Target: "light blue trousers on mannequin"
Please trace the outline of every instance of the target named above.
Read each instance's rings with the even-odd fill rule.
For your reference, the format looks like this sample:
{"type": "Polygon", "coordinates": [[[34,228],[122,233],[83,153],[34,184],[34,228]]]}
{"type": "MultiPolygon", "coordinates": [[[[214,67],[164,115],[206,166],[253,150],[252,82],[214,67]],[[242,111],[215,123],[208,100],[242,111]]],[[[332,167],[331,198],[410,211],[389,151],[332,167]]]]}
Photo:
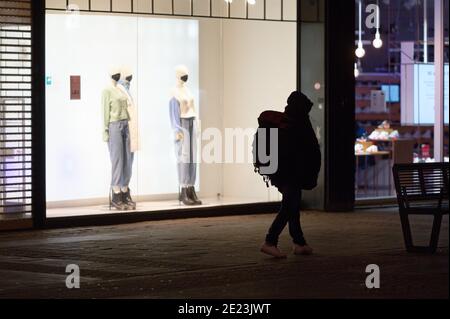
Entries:
{"type": "Polygon", "coordinates": [[[123,188],[128,187],[132,176],[132,167],[134,158],[134,154],[131,152],[130,145],[130,137],[128,121],[126,119],[121,121],[113,122],[109,124],[109,143],[108,143],[112,168],[112,177],[111,186],[123,188]]]}
{"type": "Polygon", "coordinates": [[[179,184],[183,187],[190,186],[194,186],[196,181],[197,163],[196,157],[197,153],[196,145],[195,130],[195,118],[190,118],[186,119],[182,118],[181,121],[181,126],[183,130],[184,138],[182,141],[176,141],[176,151],[178,166],[178,170],[179,184]]]}

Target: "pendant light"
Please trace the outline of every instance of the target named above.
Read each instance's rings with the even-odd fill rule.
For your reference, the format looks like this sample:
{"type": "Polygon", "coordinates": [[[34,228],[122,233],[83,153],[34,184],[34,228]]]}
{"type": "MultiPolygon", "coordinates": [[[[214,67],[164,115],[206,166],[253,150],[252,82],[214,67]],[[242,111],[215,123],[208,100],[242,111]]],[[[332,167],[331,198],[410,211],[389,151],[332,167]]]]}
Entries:
{"type": "Polygon", "coordinates": [[[377,49],[381,48],[383,44],[383,40],[382,42],[381,37],[379,30],[380,28],[380,13],[379,4],[377,0],[376,18],[376,31],[375,38],[373,41],[373,46],[377,49]]]}
{"type": "Polygon", "coordinates": [[[359,0],[359,36],[358,47],[355,52],[356,56],[359,58],[360,58],[364,57],[365,53],[365,51],[363,47],[362,38],[362,0],[359,0]]]}
{"type": "Polygon", "coordinates": [[[354,77],[357,78],[358,78],[360,73],[359,71],[358,64],[356,63],[354,63],[354,77]]]}

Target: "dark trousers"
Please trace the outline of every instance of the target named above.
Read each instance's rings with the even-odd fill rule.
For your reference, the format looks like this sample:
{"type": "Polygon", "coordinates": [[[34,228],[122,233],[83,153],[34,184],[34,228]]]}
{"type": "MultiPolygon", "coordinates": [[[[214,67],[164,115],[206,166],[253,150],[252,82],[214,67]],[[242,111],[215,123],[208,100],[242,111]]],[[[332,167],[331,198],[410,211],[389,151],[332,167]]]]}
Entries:
{"type": "Polygon", "coordinates": [[[287,186],[279,189],[282,193],[282,205],[266,237],[266,243],[277,246],[280,235],[288,223],[289,225],[289,231],[294,243],[303,246],[307,244],[304,238],[300,223],[300,207],[302,192],[299,187],[291,186],[287,186]]]}

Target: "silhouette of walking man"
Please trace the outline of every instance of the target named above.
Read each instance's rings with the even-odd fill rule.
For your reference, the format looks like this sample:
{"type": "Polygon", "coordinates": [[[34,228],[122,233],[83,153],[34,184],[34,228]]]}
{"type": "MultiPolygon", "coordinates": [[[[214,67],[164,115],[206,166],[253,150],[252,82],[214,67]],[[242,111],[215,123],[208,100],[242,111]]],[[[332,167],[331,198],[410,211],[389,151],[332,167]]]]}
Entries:
{"type": "Polygon", "coordinates": [[[311,190],[317,186],[317,181],[321,166],[321,156],[320,147],[309,117],[313,104],[302,92],[293,92],[288,99],[288,104],[283,114],[283,122],[288,123],[287,127],[279,130],[278,139],[278,169],[276,173],[269,176],[271,184],[277,187],[282,194],[282,205],[268,232],[264,243],[261,248],[261,252],[277,258],[284,258],[288,256],[278,249],[278,239],[284,228],[289,224],[289,232],[294,242],[293,253],[297,255],[310,255],[313,251],[306,241],[300,223],[300,207],[302,195],[302,190],[311,190]]]}

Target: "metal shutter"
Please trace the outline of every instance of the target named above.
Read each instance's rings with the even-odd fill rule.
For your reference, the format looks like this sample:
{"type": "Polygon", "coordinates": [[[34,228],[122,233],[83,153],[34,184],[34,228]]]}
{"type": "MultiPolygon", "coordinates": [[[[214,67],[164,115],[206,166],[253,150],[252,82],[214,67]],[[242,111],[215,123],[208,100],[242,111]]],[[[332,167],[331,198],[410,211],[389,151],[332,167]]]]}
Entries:
{"type": "Polygon", "coordinates": [[[0,0],[0,135],[0,214],[15,213],[31,213],[31,93],[31,0],[12,1],[0,0]]]}

